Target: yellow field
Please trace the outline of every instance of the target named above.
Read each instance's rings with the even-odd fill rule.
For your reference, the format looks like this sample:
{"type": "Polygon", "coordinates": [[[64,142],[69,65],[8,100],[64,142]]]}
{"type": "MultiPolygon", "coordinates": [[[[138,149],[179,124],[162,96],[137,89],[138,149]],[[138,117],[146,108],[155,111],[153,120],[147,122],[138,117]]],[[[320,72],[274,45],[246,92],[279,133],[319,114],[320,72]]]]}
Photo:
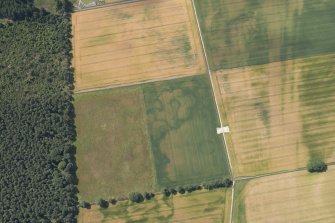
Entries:
{"type": "Polygon", "coordinates": [[[205,65],[201,45],[197,31],[195,19],[190,0],[147,0],[134,3],[78,12],[72,14],[72,20],[74,36],[74,64],[76,72],[76,91],[112,86],[117,86],[168,78],[198,74],[205,72],[205,65]]]}
{"type": "Polygon", "coordinates": [[[230,218],[229,213],[230,213],[231,193],[230,189],[224,190],[202,191],[196,191],[186,195],[177,195],[167,199],[163,198],[162,195],[157,195],[153,200],[138,204],[131,204],[127,201],[123,202],[119,202],[116,206],[111,206],[107,209],[104,210],[94,205],[91,209],[80,209],[78,223],[115,223],[138,222],[146,223],[171,222],[187,222],[191,223],[195,222],[208,223],[228,223],[230,218]]]}
{"type": "Polygon", "coordinates": [[[335,129],[335,77],[335,71],[333,65],[335,61],[335,54],[317,57],[272,63],[265,65],[247,67],[225,70],[215,73],[214,77],[215,93],[217,97],[224,124],[230,126],[231,134],[225,134],[233,163],[234,176],[253,175],[300,168],[305,167],[310,160],[323,160],[329,162],[335,160],[334,146],[335,137],[333,133],[335,129]]]}
{"type": "Polygon", "coordinates": [[[238,182],[236,186],[240,189],[235,190],[235,195],[238,199],[234,199],[234,222],[243,223],[249,222],[256,223],[281,223],[285,222],[304,223],[330,223],[334,222],[335,216],[334,208],[335,202],[334,198],[335,190],[335,169],[332,165],[327,172],[320,174],[311,174],[306,171],[301,171],[255,179],[246,183],[238,182]]]}

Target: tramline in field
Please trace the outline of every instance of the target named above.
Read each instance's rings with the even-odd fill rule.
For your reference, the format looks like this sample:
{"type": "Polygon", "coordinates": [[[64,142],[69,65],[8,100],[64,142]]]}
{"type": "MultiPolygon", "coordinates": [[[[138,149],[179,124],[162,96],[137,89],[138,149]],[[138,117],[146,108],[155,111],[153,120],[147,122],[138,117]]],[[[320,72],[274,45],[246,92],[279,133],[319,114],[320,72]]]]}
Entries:
{"type": "Polygon", "coordinates": [[[214,103],[210,89],[208,77],[204,75],[197,76],[114,89],[85,93],[76,94],[75,106],[77,111],[76,117],[77,135],[77,158],[80,196],[84,200],[93,201],[99,197],[124,196],[133,191],[159,191],[163,188],[197,184],[219,179],[230,178],[230,173],[226,153],[221,137],[216,134],[216,128],[218,124],[214,103]]]}
{"type": "Polygon", "coordinates": [[[335,192],[335,169],[332,165],[327,172],[322,174],[312,175],[305,171],[299,171],[245,181],[240,181],[236,183],[234,198],[234,210],[233,215],[234,223],[246,223],[250,222],[255,223],[280,223],[284,222],[307,223],[317,222],[320,223],[331,223],[335,218],[334,207],[335,201],[333,195],[335,192]]]}
{"type": "Polygon", "coordinates": [[[306,167],[308,163],[322,160],[330,162],[335,160],[335,154],[333,146],[335,139],[333,132],[335,128],[334,122],[335,102],[335,72],[333,67],[335,60],[335,54],[308,58],[248,67],[224,70],[214,73],[215,92],[220,106],[220,112],[225,119],[224,124],[230,125],[230,133],[225,135],[233,162],[234,172],[236,176],[254,175],[289,170],[306,167]]]}
{"type": "Polygon", "coordinates": [[[205,73],[204,60],[199,38],[196,28],[191,2],[175,0],[163,1],[146,0],[127,4],[123,4],[91,10],[77,12],[73,14],[72,19],[74,37],[73,41],[74,49],[74,63],[76,74],[76,91],[112,86],[118,86],[169,78],[205,73]]]}

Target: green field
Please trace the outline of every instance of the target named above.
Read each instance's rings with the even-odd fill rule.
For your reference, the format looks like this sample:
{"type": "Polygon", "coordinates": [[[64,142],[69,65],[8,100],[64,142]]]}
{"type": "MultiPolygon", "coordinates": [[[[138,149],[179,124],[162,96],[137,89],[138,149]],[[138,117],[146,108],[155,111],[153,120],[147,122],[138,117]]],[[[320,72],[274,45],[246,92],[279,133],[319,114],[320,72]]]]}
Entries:
{"type": "Polygon", "coordinates": [[[94,200],[99,197],[108,198],[113,195],[124,195],[132,191],[147,191],[160,189],[169,186],[198,183],[229,177],[229,168],[221,136],[216,134],[216,128],[219,124],[212,95],[208,78],[205,74],[192,77],[165,81],[90,93],[77,94],[75,100],[77,135],[77,156],[80,197],[85,200],[94,200]]]}
{"type": "Polygon", "coordinates": [[[196,191],[189,194],[173,196],[172,198],[164,198],[160,195],[158,195],[152,200],[139,204],[133,204],[128,201],[120,202],[115,206],[111,206],[107,209],[101,209],[95,206],[90,209],[80,209],[80,212],[78,220],[79,223],[95,223],[132,222],[150,223],[165,222],[196,222],[219,223],[229,223],[230,200],[231,196],[231,190],[224,190],[202,191],[196,191]]]}
{"type": "Polygon", "coordinates": [[[107,199],[113,196],[126,195],[131,191],[138,191],[153,190],[153,175],[145,117],[144,102],[141,88],[137,87],[134,88],[129,88],[106,91],[99,91],[91,93],[77,94],[75,99],[77,135],[77,161],[78,169],[77,173],[79,180],[79,191],[81,199],[85,200],[94,201],[100,197],[107,199]]]}
{"type": "Polygon", "coordinates": [[[163,82],[157,82],[143,87],[152,150],[155,158],[154,160],[156,169],[157,181],[159,187],[197,183],[208,180],[220,178],[229,176],[229,169],[221,136],[216,134],[216,128],[219,124],[211,91],[208,78],[205,76],[194,77],[163,82]]]}
{"type": "Polygon", "coordinates": [[[238,181],[235,183],[234,190],[234,194],[233,213],[233,221],[236,222],[243,223],[247,223],[246,217],[245,202],[244,203],[245,198],[245,194],[246,192],[244,190],[246,186],[249,181],[248,180],[244,180],[242,181],[238,181]]]}
{"type": "Polygon", "coordinates": [[[335,1],[331,0],[318,1],[310,0],[293,1],[283,0],[276,1],[256,0],[242,0],[238,1],[228,0],[195,0],[195,3],[211,68],[214,70],[251,65],[263,64],[278,61],[335,52],[335,31],[334,27],[335,15],[335,1]]]}

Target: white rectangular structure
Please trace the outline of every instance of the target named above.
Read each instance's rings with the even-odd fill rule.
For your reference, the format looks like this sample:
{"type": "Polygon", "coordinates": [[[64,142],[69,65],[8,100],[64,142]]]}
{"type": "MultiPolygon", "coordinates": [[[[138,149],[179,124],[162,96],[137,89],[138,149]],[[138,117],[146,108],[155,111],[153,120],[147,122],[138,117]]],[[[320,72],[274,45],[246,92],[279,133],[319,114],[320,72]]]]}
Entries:
{"type": "Polygon", "coordinates": [[[229,133],[230,131],[229,127],[227,126],[223,127],[217,128],[217,134],[229,133]]]}

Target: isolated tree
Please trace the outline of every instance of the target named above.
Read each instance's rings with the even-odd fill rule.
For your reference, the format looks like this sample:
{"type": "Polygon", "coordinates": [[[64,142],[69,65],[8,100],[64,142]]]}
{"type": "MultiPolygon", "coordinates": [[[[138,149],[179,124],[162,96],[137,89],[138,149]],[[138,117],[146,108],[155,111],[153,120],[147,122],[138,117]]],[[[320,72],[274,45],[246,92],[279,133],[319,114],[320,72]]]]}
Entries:
{"type": "Polygon", "coordinates": [[[313,161],[309,162],[309,163],[307,167],[308,171],[312,173],[317,172],[326,172],[327,170],[327,164],[325,162],[321,161],[313,161]]]}

